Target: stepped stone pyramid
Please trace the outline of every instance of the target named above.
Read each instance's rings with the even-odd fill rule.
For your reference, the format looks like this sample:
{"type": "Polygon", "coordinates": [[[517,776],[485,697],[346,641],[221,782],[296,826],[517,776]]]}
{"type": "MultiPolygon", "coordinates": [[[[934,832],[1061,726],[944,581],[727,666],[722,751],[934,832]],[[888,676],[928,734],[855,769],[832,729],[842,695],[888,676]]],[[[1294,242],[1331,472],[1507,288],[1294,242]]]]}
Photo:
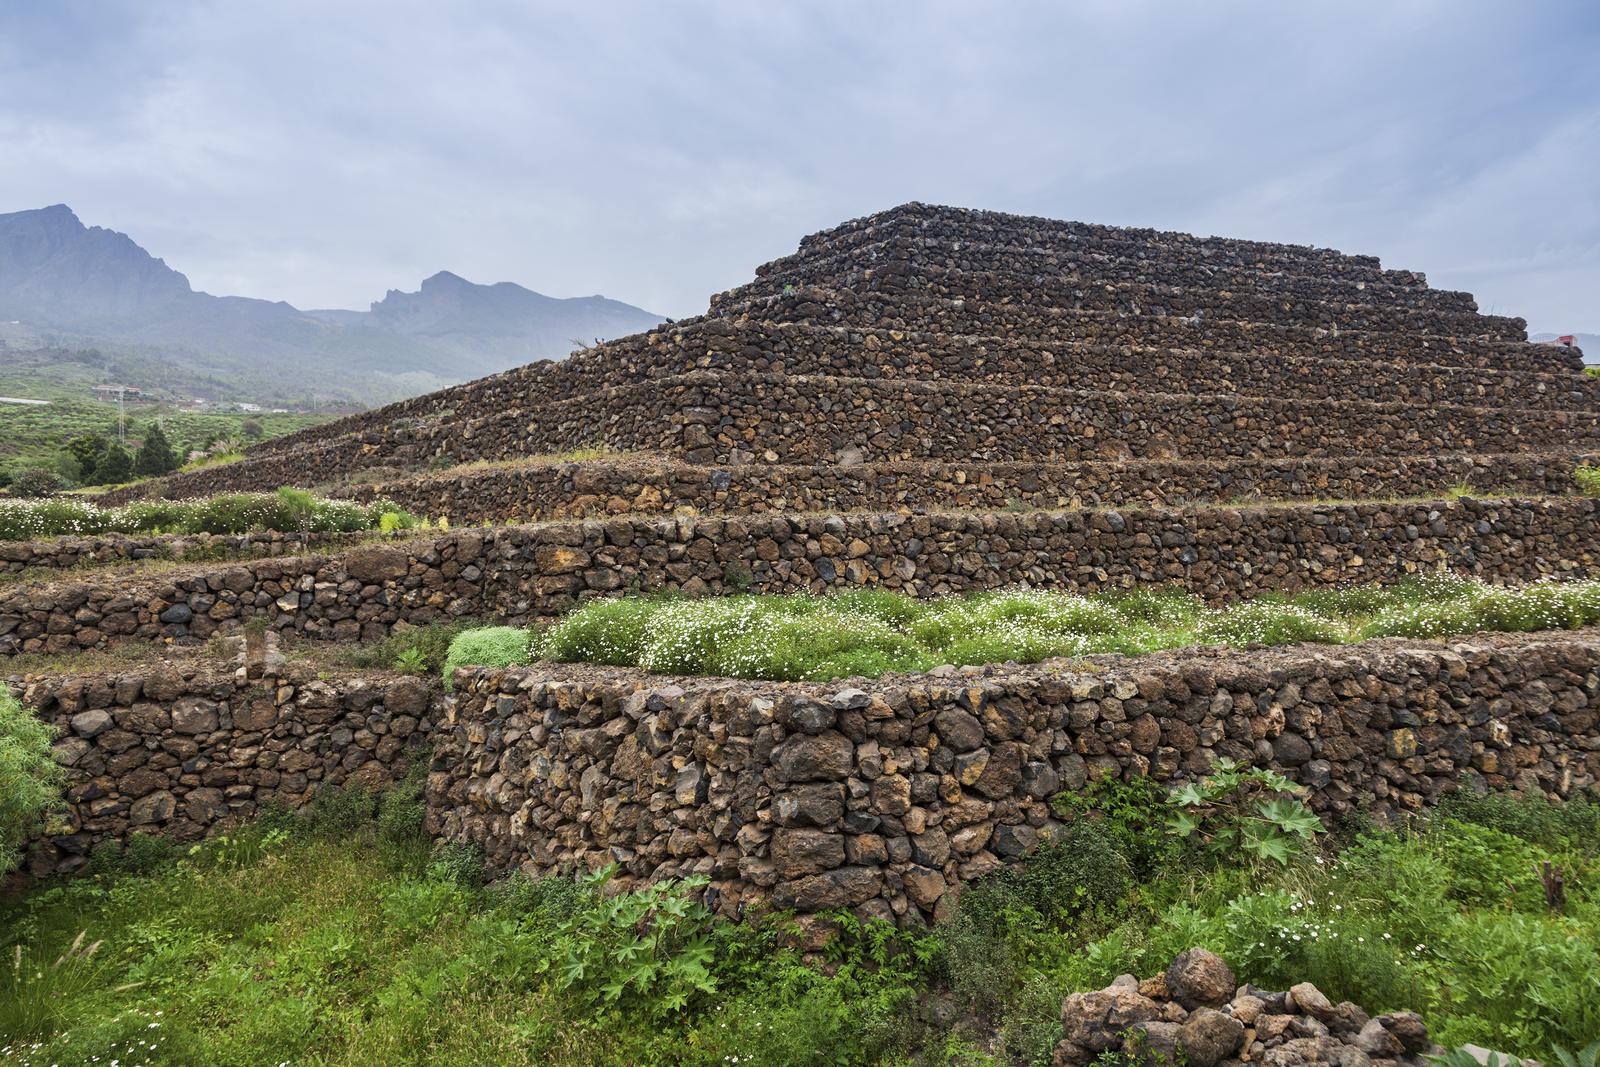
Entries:
{"type": "MultiPolygon", "coordinates": [[[[305,484],[360,498],[385,497],[456,525],[647,515],[958,514],[1004,526],[992,559],[932,571],[872,543],[820,552],[776,538],[764,561],[804,560],[785,587],[880,581],[926,592],[1000,581],[1186,580],[1208,594],[1242,588],[1189,572],[1197,563],[1247,574],[1253,587],[1387,578],[1397,570],[1442,565],[1510,578],[1587,571],[1595,561],[1591,512],[1569,506],[1573,467],[1600,454],[1600,380],[1583,377],[1580,352],[1528,343],[1523,319],[1480,314],[1471,294],[1429,288],[1423,275],[1325,249],[1085,224],[912,203],[804,238],[796,254],[759,267],[753,282],[713,297],[705,315],[269,441],[235,464],[171,477],[152,489],[169,497],[305,484]],[[1484,515],[1444,504],[1462,489],[1521,500],[1484,515]],[[1105,534],[1072,542],[1070,567],[1050,564],[1062,530],[1105,534]],[[541,463],[536,457],[585,451],[589,459],[541,463]],[[1435,500],[1441,507],[1353,502],[1435,500]],[[1484,562],[1522,552],[1514,567],[1484,562]]],[[[764,531],[739,526],[719,536],[759,542],[764,531]]]]}

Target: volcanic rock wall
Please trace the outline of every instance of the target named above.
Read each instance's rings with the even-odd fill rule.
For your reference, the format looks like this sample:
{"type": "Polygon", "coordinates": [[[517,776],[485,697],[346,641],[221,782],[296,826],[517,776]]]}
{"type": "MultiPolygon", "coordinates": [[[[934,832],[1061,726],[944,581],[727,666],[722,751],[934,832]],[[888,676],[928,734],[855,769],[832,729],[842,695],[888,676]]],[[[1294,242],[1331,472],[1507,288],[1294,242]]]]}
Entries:
{"type": "Polygon", "coordinates": [[[59,732],[54,755],[67,771],[66,808],[29,850],[25,869],[37,876],[70,872],[84,865],[93,849],[108,841],[125,842],[132,833],[158,833],[189,841],[236,825],[270,804],[299,808],[321,787],[379,788],[397,778],[426,750],[438,716],[439,686],[413,678],[319,678],[305,671],[252,680],[239,679],[232,671],[167,667],[120,675],[46,678],[15,686],[24,704],[59,732]]]}
{"type": "Polygon", "coordinates": [[[730,914],[760,900],[802,911],[849,907],[864,915],[911,923],[947,915],[955,887],[1023,857],[1058,825],[1049,798],[1105,774],[1174,779],[1203,775],[1219,756],[1274,767],[1307,787],[1310,806],[1326,815],[1361,808],[1376,816],[1417,810],[1458,785],[1568,795],[1600,777],[1600,631],[1486,636],[1440,644],[1386,640],[1338,648],[1299,647],[1255,652],[1203,650],[1139,658],[1091,657],[1088,664],[1055,661],[1024,668],[973,668],[826,685],[664,679],[622,670],[541,668],[458,672],[456,697],[436,735],[428,792],[430,832],[482,844],[492,866],[541,872],[588,870],[615,862],[631,881],[704,873],[713,879],[713,901],[730,914]]]}
{"type": "Polygon", "coordinates": [[[1082,590],[1130,584],[1179,584],[1214,601],[1266,591],[1379,581],[1441,568],[1505,583],[1590,575],[1600,569],[1600,499],[1569,497],[1382,504],[1305,504],[1262,507],[928,514],[762,515],[738,518],[627,518],[464,531],[358,548],[333,556],[312,555],[195,567],[143,576],[0,586],[0,654],[68,652],[128,640],[199,640],[256,616],[305,638],[346,641],[379,639],[396,627],[465,616],[525,622],[560,614],[587,597],[673,590],[695,595],[740,591],[820,593],[874,584],[924,597],[1015,584],[1082,590]]]}

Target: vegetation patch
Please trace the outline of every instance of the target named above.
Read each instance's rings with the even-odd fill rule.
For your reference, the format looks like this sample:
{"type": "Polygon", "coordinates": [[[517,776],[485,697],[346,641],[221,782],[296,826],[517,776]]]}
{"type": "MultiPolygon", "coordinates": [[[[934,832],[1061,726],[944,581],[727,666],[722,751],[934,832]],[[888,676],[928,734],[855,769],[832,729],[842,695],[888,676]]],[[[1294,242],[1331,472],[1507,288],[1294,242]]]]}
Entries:
{"type": "Polygon", "coordinates": [[[60,802],[64,774],[52,756],[53,730],[20,705],[4,684],[0,681],[0,878],[15,865],[22,844],[29,834],[40,827],[46,814],[60,802]]]}
{"type": "Polygon", "coordinates": [[[1600,467],[1589,465],[1582,465],[1575,469],[1574,477],[1581,493],[1587,496],[1600,496],[1600,467]]]}
{"type": "Polygon", "coordinates": [[[419,520],[389,501],[379,501],[369,505],[319,498],[304,491],[285,487],[274,494],[227,494],[187,501],[138,501],[120,507],[102,508],[81,499],[58,497],[36,500],[0,500],[0,541],[20,541],[68,535],[129,534],[239,534],[270,531],[293,532],[355,532],[377,529],[390,530],[415,528],[419,520]]]}
{"type": "Polygon", "coordinates": [[[457,1063],[644,1065],[1048,1065],[1067,993],[1100,989],[1119,973],[1150,974],[1193,945],[1219,953],[1243,981],[1271,989],[1309,980],[1335,1001],[1351,999],[1370,1012],[1417,1010],[1442,1044],[1474,1043],[1552,1062],[1600,1035],[1600,807],[1596,802],[1459,795],[1407,827],[1349,827],[1311,842],[1287,823],[1281,856],[1217,847],[1210,831],[1226,836],[1281,796],[1275,783],[1211,779],[1196,786],[1208,806],[1206,832],[1163,832],[1196,798],[1170,794],[1146,779],[1102,780],[1057,801],[1066,824],[1057,839],[968,889],[952,922],[919,933],[832,915],[833,938],[819,950],[782,915],[751,915],[736,925],[711,914],[703,878],[619,889],[611,869],[582,880],[514,876],[488,885],[476,852],[457,844],[431,847],[421,829],[420,774],[383,796],[326,791],[304,817],[280,812],[186,850],[152,836],[97,853],[84,877],[41,885],[0,904],[0,1064],[457,1063]],[[1553,895],[1540,872],[1559,870],[1567,891],[1553,895]]]}
{"type": "MultiPolygon", "coordinates": [[[[827,597],[739,595],[699,600],[637,597],[593,600],[542,631],[493,631],[494,666],[536,660],[638,667],[656,673],[710,675],[766,680],[811,681],[927,670],[936,666],[1038,661],[1100,653],[1136,654],[1194,645],[1278,645],[1308,642],[1338,644],[1385,636],[1431,638],[1479,632],[1572,629],[1600,623],[1600,581],[1542,582],[1511,589],[1443,574],[1413,578],[1392,586],[1355,586],[1290,595],[1268,594],[1223,609],[1209,609],[1195,596],[1166,588],[1075,595],[1017,588],[923,601],[887,590],[867,589],[827,597]],[[507,658],[511,648],[526,659],[507,658]]],[[[449,665],[492,665],[479,656],[476,632],[467,631],[450,650],[449,665]]]]}

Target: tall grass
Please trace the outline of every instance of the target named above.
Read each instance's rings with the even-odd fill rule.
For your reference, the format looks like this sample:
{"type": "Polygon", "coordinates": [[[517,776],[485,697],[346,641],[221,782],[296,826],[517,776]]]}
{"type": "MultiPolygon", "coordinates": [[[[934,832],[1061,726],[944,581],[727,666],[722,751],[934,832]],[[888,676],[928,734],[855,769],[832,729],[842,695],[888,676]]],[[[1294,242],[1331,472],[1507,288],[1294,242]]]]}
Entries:
{"type": "MultiPolygon", "coordinates": [[[[1478,632],[1571,629],[1600,623],[1600,581],[1543,582],[1507,589],[1446,574],[1415,577],[1392,586],[1354,586],[1293,594],[1270,594],[1220,609],[1208,609],[1198,598],[1173,588],[1076,594],[1012,588],[923,601],[880,588],[854,591],[831,597],[740,595],[702,600],[647,598],[600,599],[581,606],[543,632],[516,638],[498,632],[486,649],[527,642],[527,656],[547,661],[632,666],[659,673],[810,681],[957,666],[1118,653],[1131,655],[1198,644],[1228,645],[1338,644],[1385,636],[1431,638],[1478,632]]],[[[470,630],[452,664],[489,665],[471,645],[470,630]]],[[[493,663],[512,662],[501,651],[493,663]]]]}

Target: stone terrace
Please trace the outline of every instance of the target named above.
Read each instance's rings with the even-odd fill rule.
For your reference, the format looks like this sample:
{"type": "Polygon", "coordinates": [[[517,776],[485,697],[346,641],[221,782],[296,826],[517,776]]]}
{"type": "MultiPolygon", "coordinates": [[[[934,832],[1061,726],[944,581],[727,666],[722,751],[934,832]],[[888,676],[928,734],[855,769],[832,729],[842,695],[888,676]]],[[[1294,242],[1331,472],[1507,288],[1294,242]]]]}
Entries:
{"type": "MultiPolygon", "coordinates": [[[[194,645],[255,619],[302,640],[350,643],[449,618],[540,621],[593,597],[643,592],[829,592],[874,584],[924,597],[1018,584],[1074,590],[1175,582],[1213,601],[1446,570],[1509,583],[1600,574],[1600,501],[1575,495],[1573,467],[1600,459],[1600,381],[1582,376],[1580,353],[1527,343],[1523,320],[1480,314],[1470,294],[1430,289],[1423,275],[1334,251],[909,204],[811,236],[694,318],[265,442],[240,461],[121,489],[110,500],[308,486],[367,501],[383,496],[455,528],[400,537],[114,538],[0,546],[0,660],[126,646],[194,645]]],[[[102,679],[35,679],[21,689],[37,712],[64,728],[74,831],[34,853],[35,870],[71,870],[97,841],[151,829],[193,837],[276,802],[301,803],[317,784],[386,779],[431,741],[430,821],[437,834],[481,841],[495,865],[567,870],[617,860],[631,880],[707,872],[726,911],[766,900],[804,910],[840,906],[908,923],[946,914],[956,885],[1021,856],[1053,824],[1047,797],[1100,771],[1182,778],[1226,755],[1279,766],[1308,786],[1319,811],[1342,812],[1363,796],[1381,812],[1414,811],[1468,775],[1487,785],[1564,795],[1599,778],[1600,637],[1595,631],[1287,650],[1198,650],[1128,661],[985,668],[817,687],[660,678],[584,667],[468,673],[452,698],[394,678],[281,679],[273,687],[207,669],[102,679]]]]}

